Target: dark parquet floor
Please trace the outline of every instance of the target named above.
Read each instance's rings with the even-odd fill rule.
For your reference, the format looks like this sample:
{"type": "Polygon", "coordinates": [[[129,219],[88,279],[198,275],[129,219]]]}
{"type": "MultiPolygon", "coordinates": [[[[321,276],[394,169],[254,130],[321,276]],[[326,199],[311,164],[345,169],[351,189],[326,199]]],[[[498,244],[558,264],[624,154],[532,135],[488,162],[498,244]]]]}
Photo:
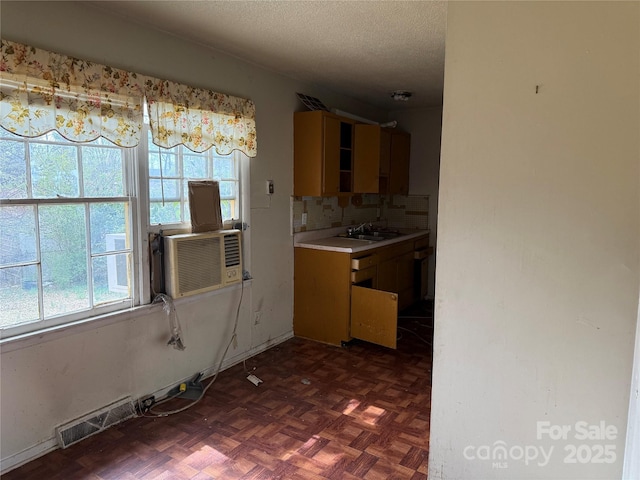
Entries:
{"type": "MultiPolygon", "coordinates": [[[[57,450],[3,475],[2,480],[44,480],[225,479],[336,479],[388,480],[393,479],[426,479],[430,420],[432,312],[430,304],[419,304],[399,318],[398,349],[392,350],[357,341],[341,348],[294,338],[248,360],[246,367],[264,381],[258,388],[247,381],[245,365],[239,364],[221,373],[200,403],[182,413],[162,418],[137,417],[80,442],[64,450],[57,450]]],[[[187,400],[177,399],[161,408],[182,407],[187,400]]]]}

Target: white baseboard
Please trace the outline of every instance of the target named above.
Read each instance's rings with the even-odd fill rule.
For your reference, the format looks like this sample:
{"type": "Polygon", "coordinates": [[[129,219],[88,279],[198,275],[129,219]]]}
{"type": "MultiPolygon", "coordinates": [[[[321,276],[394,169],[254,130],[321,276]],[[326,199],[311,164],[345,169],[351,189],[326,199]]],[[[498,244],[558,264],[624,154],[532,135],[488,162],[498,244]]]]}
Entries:
{"type": "Polygon", "coordinates": [[[35,459],[57,449],[58,447],[58,443],[55,437],[43,441],[22,451],[2,459],[0,459],[0,476],[35,459]]]}
{"type": "MultiPolygon", "coordinates": [[[[5,458],[0,459],[0,475],[4,474],[40,457],[58,448],[58,441],[53,435],[52,437],[5,458]]],[[[222,364],[221,371],[233,366],[293,337],[293,331],[289,333],[279,336],[236,356],[226,359],[222,364]]],[[[181,382],[179,381],[169,387],[164,388],[149,394],[159,398],[166,396],[168,392],[181,382]]],[[[215,374],[217,368],[217,364],[202,372],[205,378],[215,374]]],[[[189,381],[192,377],[181,380],[184,382],[189,381]]]]}

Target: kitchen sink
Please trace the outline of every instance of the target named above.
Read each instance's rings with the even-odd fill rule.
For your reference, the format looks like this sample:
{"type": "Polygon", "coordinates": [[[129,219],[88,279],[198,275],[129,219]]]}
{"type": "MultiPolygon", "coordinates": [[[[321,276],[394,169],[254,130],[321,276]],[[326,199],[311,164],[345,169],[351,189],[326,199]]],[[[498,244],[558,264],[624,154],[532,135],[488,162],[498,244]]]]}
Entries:
{"type": "Polygon", "coordinates": [[[343,234],[339,234],[338,237],[353,239],[357,240],[376,241],[381,241],[389,239],[396,238],[402,235],[401,233],[393,231],[375,231],[371,232],[362,233],[358,232],[354,232],[343,234]]]}
{"type": "Polygon", "coordinates": [[[346,238],[356,239],[361,240],[376,241],[380,241],[385,240],[385,237],[372,235],[364,234],[357,234],[355,235],[347,236],[346,238]]]}

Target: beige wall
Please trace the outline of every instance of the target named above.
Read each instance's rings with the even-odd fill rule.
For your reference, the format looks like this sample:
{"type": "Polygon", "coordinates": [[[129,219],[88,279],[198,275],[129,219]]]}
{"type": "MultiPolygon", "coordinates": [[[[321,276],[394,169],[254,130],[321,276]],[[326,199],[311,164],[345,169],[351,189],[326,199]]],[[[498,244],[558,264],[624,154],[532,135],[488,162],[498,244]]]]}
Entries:
{"type": "MultiPolygon", "coordinates": [[[[384,120],[386,113],[307,84],[302,84],[204,48],[132,23],[128,19],[112,17],[76,2],[0,2],[3,38],[131,70],[252,99],[256,105],[259,156],[251,161],[250,209],[247,251],[251,264],[252,284],[245,289],[240,316],[238,347],[230,349],[229,361],[237,361],[292,335],[293,251],[290,222],[290,197],[292,190],[293,111],[302,108],[294,93],[299,91],[322,98],[325,104],[369,118],[384,120]],[[270,202],[263,189],[266,179],[274,179],[275,192],[270,202]],[[252,320],[254,311],[262,311],[261,322],[256,326],[252,320]]],[[[159,306],[135,316],[124,315],[116,323],[60,335],[47,335],[41,343],[22,343],[3,346],[1,358],[1,426],[0,451],[4,470],[53,446],[55,426],[102,407],[126,395],[139,396],[170,386],[218,363],[225,343],[229,339],[240,291],[234,291],[180,303],[177,307],[188,350],[180,352],[167,347],[168,321],[159,306]]]]}
{"type": "Polygon", "coordinates": [[[432,479],[549,479],[621,478],[638,301],[640,204],[639,197],[640,66],[640,3],[631,2],[449,2],[439,209],[433,384],[429,473],[432,479]],[[523,460],[509,456],[505,465],[493,465],[477,447],[494,451],[497,444],[512,447],[554,448],[547,466],[540,456],[527,466],[523,460]],[[613,463],[564,463],[568,445],[586,445],[587,454],[597,454],[597,445],[613,445],[615,456],[613,463]],[[576,437],[575,422],[604,423],[618,429],[614,440],[582,440],[576,437]],[[570,426],[566,441],[537,438],[538,421],[570,426]]]}

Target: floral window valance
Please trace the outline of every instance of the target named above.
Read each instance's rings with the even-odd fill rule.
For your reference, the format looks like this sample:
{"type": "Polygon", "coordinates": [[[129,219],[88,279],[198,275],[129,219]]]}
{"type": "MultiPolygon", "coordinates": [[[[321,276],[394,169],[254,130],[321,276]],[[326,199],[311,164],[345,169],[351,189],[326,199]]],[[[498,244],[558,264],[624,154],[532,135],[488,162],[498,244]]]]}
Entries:
{"type": "Polygon", "coordinates": [[[257,152],[255,117],[255,107],[252,101],[219,93],[162,80],[148,79],[146,93],[153,141],[157,145],[168,148],[181,144],[194,151],[201,152],[215,146],[217,154],[226,155],[235,150],[240,150],[250,157],[255,157],[257,152]]]}
{"type": "Polygon", "coordinates": [[[181,144],[199,153],[213,147],[221,156],[238,149],[250,157],[256,157],[257,151],[255,117],[255,106],[250,100],[187,86],[74,58],[2,39],[0,63],[0,126],[21,136],[36,137],[54,129],[71,141],[84,142],[103,137],[123,147],[132,147],[139,143],[143,125],[143,102],[146,94],[149,109],[150,125],[154,142],[161,147],[171,147],[181,144]]]}
{"type": "Polygon", "coordinates": [[[120,146],[129,147],[137,145],[140,139],[143,119],[144,79],[133,73],[16,43],[2,40],[0,66],[0,125],[6,129],[21,136],[36,137],[54,129],[71,141],[84,142],[94,140],[102,136],[120,146]]]}

